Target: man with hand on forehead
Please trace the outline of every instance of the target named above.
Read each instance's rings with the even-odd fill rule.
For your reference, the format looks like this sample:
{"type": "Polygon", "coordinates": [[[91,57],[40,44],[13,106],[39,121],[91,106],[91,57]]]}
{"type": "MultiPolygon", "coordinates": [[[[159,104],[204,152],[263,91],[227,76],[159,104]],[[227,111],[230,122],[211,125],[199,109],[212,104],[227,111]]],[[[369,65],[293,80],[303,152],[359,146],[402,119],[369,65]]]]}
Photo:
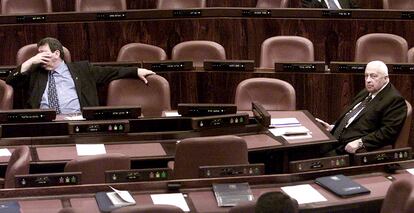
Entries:
{"type": "Polygon", "coordinates": [[[339,154],[354,153],[358,150],[364,150],[369,151],[377,149],[387,145],[393,144],[397,138],[401,130],[406,117],[407,107],[404,99],[394,86],[390,83],[386,64],[381,61],[372,61],[367,64],[365,71],[365,87],[354,99],[351,105],[347,107],[345,111],[333,125],[331,125],[319,119],[317,119],[321,124],[337,138],[339,143],[332,147],[330,151],[324,154],[329,156],[339,154]]]}
{"type": "Polygon", "coordinates": [[[20,65],[7,77],[6,82],[15,88],[23,88],[27,91],[29,96],[26,104],[26,108],[41,109],[45,109],[49,108],[56,109],[57,114],[65,114],[80,113],[82,107],[95,106],[99,106],[97,86],[105,85],[113,80],[123,78],[138,78],[147,84],[146,76],[156,73],[146,69],[126,67],[104,67],[94,66],[86,61],[68,63],[64,61],[64,53],[62,44],[57,39],[48,37],[38,42],[38,53],[20,65]]]}

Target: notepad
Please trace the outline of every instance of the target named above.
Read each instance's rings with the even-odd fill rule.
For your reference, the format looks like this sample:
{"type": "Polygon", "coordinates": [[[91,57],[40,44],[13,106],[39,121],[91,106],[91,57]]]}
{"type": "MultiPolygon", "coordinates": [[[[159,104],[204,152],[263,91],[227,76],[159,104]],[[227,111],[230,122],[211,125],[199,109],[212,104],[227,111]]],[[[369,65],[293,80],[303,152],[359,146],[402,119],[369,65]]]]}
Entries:
{"type": "Polygon", "coordinates": [[[106,150],[104,144],[76,144],[77,155],[79,156],[96,155],[102,154],[106,154],[106,150]]]}
{"type": "Polygon", "coordinates": [[[364,194],[370,193],[370,190],[369,190],[363,186],[349,178],[343,175],[333,175],[335,176],[331,176],[316,178],[315,182],[325,188],[337,195],[341,197],[345,197],[364,194]]]}
{"type": "Polygon", "coordinates": [[[254,198],[249,185],[248,183],[227,183],[223,184],[213,184],[213,189],[218,205],[218,206],[222,207],[231,206],[235,206],[239,203],[241,202],[252,201],[254,198]]]}
{"type": "Polygon", "coordinates": [[[299,126],[302,124],[295,118],[271,118],[271,122],[270,126],[273,127],[286,127],[299,126]]]}
{"type": "Polygon", "coordinates": [[[151,194],[151,198],[153,202],[153,204],[161,204],[172,205],[176,206],[180,208],[185,212],[189,212],[190,211],[188,206],[182,193],[170,193],[166,194],[151,194]]]}
{"type": "Polygon", "coordinates": [[[112,192],[107,192],[107,195],[112,204],[116,207],[119,207],[131,205],[135,205],[136,203],[133,197],[132,196],[128,191],[118,190],[110,186],[109,187],[114,191],[112,192]]]}
{"type": "Polygon", "coordinates": [[[299,185],[291,186],[281,187],[282,190],[291,197],[297,200],[298,204],[303,204],[310,203],[327,201],[327,199],[309,184],[301,184],[303,185],[299,185]]]}

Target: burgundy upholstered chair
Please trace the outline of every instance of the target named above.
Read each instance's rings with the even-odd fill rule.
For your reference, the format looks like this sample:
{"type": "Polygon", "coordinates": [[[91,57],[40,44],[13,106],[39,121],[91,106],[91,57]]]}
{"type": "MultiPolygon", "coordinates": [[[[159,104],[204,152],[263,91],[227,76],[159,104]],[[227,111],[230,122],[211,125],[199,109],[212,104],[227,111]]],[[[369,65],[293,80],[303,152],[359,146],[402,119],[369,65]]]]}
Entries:
{"type": "Polygon", "coordinates": [[[143,83],[141,79],[119,79],[111,81],[108,87],[107,102],[107,106],[141,106],[142,114],[147,117],[158,117],[162,116],[163,111],[171,110],[170,92],[170,88],[169,84],[167,80],[161,76],[157,75],[151,75],[146,77],[148,81],[147,85],[143,83]]]}
{"type": "Polygon", "coordinates": [[[28,146],[18,146],[13,152],[9,160],[8,165],[6,171],[4,182],[4,188],[14,188],[15,186],[15,175],[20,175],[29,174],[30,160],[30,150],[28,146]]]}
{"type": "MultiPolygon", "coordinates": [[[[16,65],[20,65],[21,64],[38,53],[38,49],[37,44],[30,44],[24,46],[19,49],[16,55],[16,65]]],[[[64,60],[67,62],[71,62],[71,55],[69,50],[65,47],[63,47],[64,55],[64,60]]]]}
{"type": "Polygon", "coordinates": [[[256,6],[258,8],[287,8],[289,3],[289,0],[258,0],[256,6]]]}
{"type": "Polygon", "coordinates": [[[2,0],[1,3],[1,10],[3,15],[10,14],[26,14],[45,13],[51,13],[52,11],[52,4],[51,0],[2,0]]]}
{"type": "Polygon", "coordinates": [[[195,67],[203,67],[204,60],[208,59],[215,60],[226,60],[226,55],[225,50],[223,46],[215,42],[211,41],[197,40],[182,42],[178,44],[173,47],[171,56],[173,60],[192,60],[195,67]]]}
{"type": "Polygon", "coordinates": [[[60,209],[58,213],[81,213],[85,212],[78,208],[66,207],[68,208],[62,208],[61,211],[60,209]]]}
{"type": "Polygon", "coordinates": [[[391,9],[408,10],[413,10],[414,8],[414,0],[383,0],[383,9],[391,9]]]}
{"type": "Polygon", "coordinates": [[[185,212],[178,207],[170,205],[137,205],[135,206],[130,206],[117,209],[111,212],[112,213],[183,213],[185,212]]]}
{"type": "Polygon", "coordinates": [[[250,111],[252,107],[252,102],[257,102],[263,105],[266,110],[296,110],[296,101],[295,90],[291,84],[282,80],[270,78],[251,78],[243,81],[239,83],[236,89],[235,99],[235,103],[239,111],[250,111]]]}
{"type": "Polygon", "coordinates": [[[407,58],[408,46],[407,41],[403,38],[397,35],[385,33],[373,33],[362,36],[357,40],[355,50],[355,62],[367,62],[375,60],[380,60],[386,63],[403,63],[407,62],[407,58]]]}
{"type": "Polygon", "coordinates": [[[409,141],[409,137],[411,128],[412,114],[412,108],[411,104],[407,101],[406,100],[407,110],[407,116],[398,137],[395,142],[393,146],[393,148],[399,148],[408,147],[410,146],[409,141]]]}
{"type": "Polygon", "coordinates": [[[13,108],[13,89],[10,85],[6,84],[6,82],[2,80],[0,80],[0,110],[9,110],[13,108]]]}
{"type": "Polygon", "coordinates": [[[67,172],[82,172],[81,179],[82,184],[105,183],[105,171],[112,170],[125,170],[130,169],[130,158],[122,154],[116,153],[108,153],[106,154],[95,155],[89,156],[80,156],[68,162],[65,166],[64,171],[67,172]]]}
{"type": "Polygon", "coordinates": [[[117,61],[154,61],[165,60],[167,59],[167,55],[165,51],[161,48],[157,46],[147,44],[139,43],[131,43],[124,45],[120,50],[118,54],[117,61]]]}
{"type": "Polygon", "coordinates": [[[414,63],[414,47],[413,47],[409,49],[408,52],[407,57],[408,55],[408,63],[414,63]]]}
{"type": "Polygon", "coordinates": [[[126,1],[127,0],[76,0],[75,3],[75,11],[80,12],[85,12],[104,11],[116,11],[127,10],[126,1]]]}
{"type": "Polygon", "coordinates": [[[303,37],[295,36],[277,36],[266,39],[261,46],[260,67],[265,68],[273,68],[275,62],[310,62],[314,61],[314,47],[312,42],[308,39],[303,37]]]}
{"type": "Polygon", "coordinates": [[[206,0],[157,0],[156,7],[157,5],[157,9],[174,9],[193,8],[202,8],[206,7],[206,0]]]}
{"type": "Polygon", "coordinates": [[[169,162],[169,167],[173,169],[174,177],[175,179],[190,178],[199,178],[199,167],[202,166],[225,165],[240,164],[248,164],[248,153],[246,141],[238,136],[227,135],[223,136],[189,138],[183,140],[176,145],[175,162],[169,162]]]}
{"type": "Polygon", "coordinates": [[[399,179],[392,183],[387,192],[382,205],[381,213],[412,213],[414,208],[414,178],[405,178],[403,179],[399,179]]]}

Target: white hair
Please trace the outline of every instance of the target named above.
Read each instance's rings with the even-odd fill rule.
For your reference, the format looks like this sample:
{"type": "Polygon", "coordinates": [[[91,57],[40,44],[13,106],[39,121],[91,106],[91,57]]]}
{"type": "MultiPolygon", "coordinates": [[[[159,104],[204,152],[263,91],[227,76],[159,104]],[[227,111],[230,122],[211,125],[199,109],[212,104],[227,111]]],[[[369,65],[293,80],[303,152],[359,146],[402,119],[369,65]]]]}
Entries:
{"type": "Polygon", "coordinates": [[[384,76],[388,76],[388,68],[386,64],[383,62],[378,60],[376,61],[372,61],[367,64],[367,67],[369,67],[377,70],[384,74],[384,76]]]}

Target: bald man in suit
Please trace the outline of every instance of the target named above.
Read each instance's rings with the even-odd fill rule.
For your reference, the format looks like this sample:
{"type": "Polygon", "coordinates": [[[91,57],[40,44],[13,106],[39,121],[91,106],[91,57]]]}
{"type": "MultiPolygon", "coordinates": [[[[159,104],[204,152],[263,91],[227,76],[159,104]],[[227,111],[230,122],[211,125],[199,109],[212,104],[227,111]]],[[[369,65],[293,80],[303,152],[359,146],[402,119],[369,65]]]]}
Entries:
{"type": "Polygon", "coordinates": [[[387,66],[381,61],[373,61],[367,64],[365,71],[365,87],[354,99],[351,105],[347,107],[345,111],[332,126],[321,120],[317,119],[320,123],[338,139],[338,143],[326,154],[330,156],[337,154],[354,153],[359,149],[370,151],[380,148],[384,146],[393,144],[397,138],[401,130],[407,114],[407,106],[404,99],[393,85],[389,82],[388,70],[387,66]]]}
{"type": "Polygon", "coordinates": [[[359,8],[359,7],[358,3],[354,0],[302,0],[302,7],[307,8],[318,8],[337,9],[354,9],[359,8]]]}

